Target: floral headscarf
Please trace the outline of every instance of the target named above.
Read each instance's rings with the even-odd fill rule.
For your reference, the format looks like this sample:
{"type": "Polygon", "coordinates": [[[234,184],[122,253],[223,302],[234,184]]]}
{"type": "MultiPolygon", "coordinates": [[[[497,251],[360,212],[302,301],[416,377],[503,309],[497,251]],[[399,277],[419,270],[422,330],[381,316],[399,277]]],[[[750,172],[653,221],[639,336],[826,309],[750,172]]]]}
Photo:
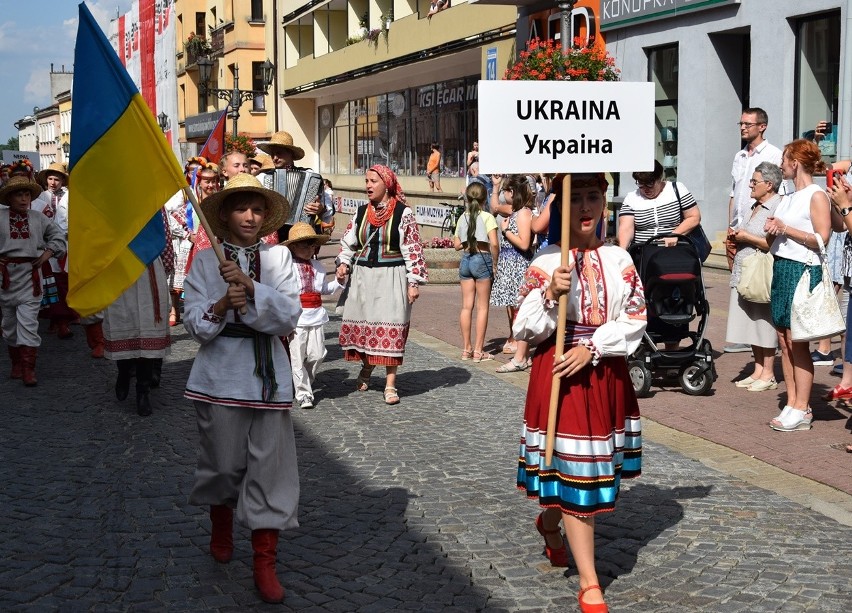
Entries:
{"type": "Polygon", "coordinates": [[[389,196],[404,204],[406,201],[406,197],[402,188],[398,181],[396,174],[388,167],[383,165],[373,165],[367,170],[375,172],[379,175],[386,187],[389,196]]]}

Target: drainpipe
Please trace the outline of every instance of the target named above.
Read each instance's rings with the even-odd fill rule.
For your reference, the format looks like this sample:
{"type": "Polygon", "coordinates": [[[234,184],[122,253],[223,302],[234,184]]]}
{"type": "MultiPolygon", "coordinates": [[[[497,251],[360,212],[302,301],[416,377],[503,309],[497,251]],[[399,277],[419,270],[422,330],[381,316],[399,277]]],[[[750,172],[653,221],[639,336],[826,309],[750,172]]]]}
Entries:
{"type": "Polygon", "coordinates": [[[840,59],[841,67],[840,91],[838,97],[840,116],[839,126],[841,130],[838,135],[837,154],[837,159],[852,159],[852,54],[852,37],[850,37],[850,26],[852,26],[852,0],[847,0],[845,8],[847,27],[842,29],[842,41],[840,59]]]}
{"type": "Polygon", "coordinates": [[[278,13],[277,8],[278,4],[277,0],[272,0],[273,12],[273,55],[274,59],[273,62],[276,66],[276,70],[278,74],[273,80],[274,93],[273,94],[274,132],[279,132],[279,115],[278,111],[279,89],[279,76],[283,70],[280,64],[278,56],[278,26],[278,13]]]}

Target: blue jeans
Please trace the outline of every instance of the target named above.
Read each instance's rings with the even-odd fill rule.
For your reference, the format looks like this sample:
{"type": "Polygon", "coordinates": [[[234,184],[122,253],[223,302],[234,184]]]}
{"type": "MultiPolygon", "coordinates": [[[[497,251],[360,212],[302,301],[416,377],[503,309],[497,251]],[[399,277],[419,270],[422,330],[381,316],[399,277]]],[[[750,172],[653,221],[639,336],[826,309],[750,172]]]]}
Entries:
{"type": "Polygon", "coordinates": [[[471,254],[466,251],[462,257],[459,268],[459,278],[462,280],[481,280],[493,277],[493,270],[492,257],[490,253],[479,252],[475,254],[471,254]]]}

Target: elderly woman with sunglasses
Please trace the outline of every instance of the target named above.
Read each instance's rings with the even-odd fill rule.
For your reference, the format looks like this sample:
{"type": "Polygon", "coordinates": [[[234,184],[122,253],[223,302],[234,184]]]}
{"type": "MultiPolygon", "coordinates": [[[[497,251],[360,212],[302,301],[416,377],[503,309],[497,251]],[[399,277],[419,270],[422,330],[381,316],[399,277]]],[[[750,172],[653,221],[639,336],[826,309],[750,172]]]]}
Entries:
{"type": "MultiPolygon", "coordinates": [[[[629,251],[637,259],[631,247],[640,247],[649,239],[658,234],[671,233],[686,235],[700,224],[701,216],[694,197],[682,183],[665,181],[663,177],[664,170],[661,164],[655,160],[653,172],[634,172],[632,176],[636,182],[637,188],[634,192],[627,194],[619,213],[619,224],[617,236],[619,246],[629,251]]],[[[674,246],[678,241],[674,238],[666,238],[665,242],[666,246],[674,246]]]]}

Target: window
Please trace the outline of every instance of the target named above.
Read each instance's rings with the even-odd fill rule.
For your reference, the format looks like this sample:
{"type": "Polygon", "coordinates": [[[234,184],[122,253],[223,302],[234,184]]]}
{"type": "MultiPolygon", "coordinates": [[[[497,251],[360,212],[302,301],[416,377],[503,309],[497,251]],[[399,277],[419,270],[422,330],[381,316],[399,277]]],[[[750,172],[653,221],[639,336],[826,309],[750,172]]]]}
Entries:
{"type": "MultiPolygon", "coordinates": [[[[264,81],[263,66],[264,62],[252,62],[252,90],[256,92],[264,92],[264,81]]],[[[265,112],[265,94],[256,94],[253,99],[252,111],[257,112],[265,112]]]]}
{"type": "Polygon", "coordinates": [[[677,109],[679,61],[678,48],[677,44],[650,49],[648,53],[649,61],[649,80],[655,84],[655,123],[660,137],[656,145],[655,158],[661,161],[665,171],[665,179],[676,179],[677,169],[677,132],[678,118],[677,109]]]}
{"type": "Polygon", "coordinates": [[[835,11],[800,20],[797,25],[796,50],[796,67],[794,127],[794,133],[805,137],[810,136],[817,123],[824,120],[829,121],[833,124],[832,131],[819,145],[822,151],[824,161],[831,162],[837,160],[836,149],[837,132],[840,49],[840,11],[835,11]]]}
{"type": "Polygon", "coordinates": [[[475,133],[477,118],[477,76],[404,90],[386,93],[373,97],[352,100],[346,103],[322,106],[318,109],[320,164],[320,171],[335,174],[362,174],[373,164],[386,164],[400,175],[424,175],[432,141],[441,144],[444,170],[448,176],[465,176],[464,161],[467,147],[472,143],[471,135],[475,133]]]}
{"type": "Polygon", "coordinates": [[[251,0],[251,14],[250,21],[264,21],[263,8],[263,0],[251,0]]]}

